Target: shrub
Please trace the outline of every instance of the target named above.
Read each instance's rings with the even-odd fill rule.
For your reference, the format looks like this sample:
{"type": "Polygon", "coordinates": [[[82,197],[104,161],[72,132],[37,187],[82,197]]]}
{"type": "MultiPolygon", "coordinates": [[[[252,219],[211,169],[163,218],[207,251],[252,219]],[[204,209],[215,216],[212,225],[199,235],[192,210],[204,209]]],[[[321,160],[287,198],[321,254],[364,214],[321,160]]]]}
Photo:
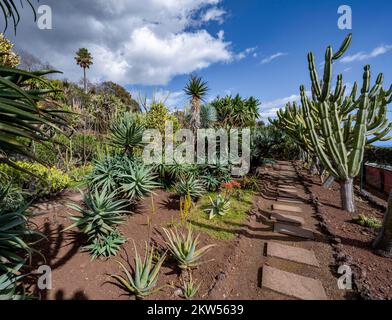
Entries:
{"type": "Polygon", "coordinates": [[[79,216],[70,215],[69,219],[76,222],[63,231],[66,231],[76,227],[89,237],[87,238],[88,245],[84,248],[92,253],[93,258],[100,255],[105,255],[109,253],[114,253],[109,248],[114,248],[115,253],[119,242],[121,242],[121,237],[116,237],[117,225],[124,223],[124,217],[121,215],[127,212],[123,209],[127,206],[127,200],[116,200],[114,194],[110,194],[105,191],[84,195],[85,208],[73,203],[67,206],[80,214],[79,216]],[[108,246],[108,240],[112,246],[108,246]],[[117,244],[113,247],[113,243],[117,244]]]}
{"type": "Polygon", "coordinates": [[[163,135],[165,132],[165,122],[170,120],[173,124],[173,129],[175,133],[179,128],[179,121],[175,116],[171,115],[169,111],[166,106],[162,103],[153,103],[150,108],[146,115],[145,122],[145,127],[148,129],[158,129],[163,135]]]}
{"type": "Polygon", "coordinates": [[[143,139],[144,127],[137,118],[137,115],[130,112],[128,112],[121,115],[114,120],[110,127],[110,134],[109,141],[111,144],[120,148],[128,155],[132,155],[134,150],[137,148],[141,148],[144,146],[143,139]]]}
{"type": "Polygon", "coordinates": [[[208,245],[204,247],[198,249],[199,241],[199,234],[195,237],[193,236],[193,232],[191,227],[189,225],[187,234],[178,232],[177,228],[174,228],[174,231],[163,228],[167,239],[166,244],[169,250],[178,263],[178,264],[181,269],[188,269],[195,268],[207,261],[200,261],[204,256],[214,245],[208,245]]]}
{"type": "Polygon", "coordinates": [[[359,215],[359,216],[353,219],[353,221],[357,224],[367,228],[378,229],[376,228],[381,228],[382,224],[382,222],[378,219],[374,217],[368,217],[364,215],[359,215]]]}
{"type": "Polygon", "coordinates": [[[63,191],[70,186],[71,182],[69,175],[55,167],[47,167],[41,164],[18,161],[15,164],[28,172],[24,172],[16,169],[5,164],[0,164],[0,171],[7,175],[11,180],[14,185],[18,186],[24,190],[35,196],[41,197],[55,195],[63,191]]]}
{"type": "Polygon", "coordinates": [[[210,197],[209,197],[211,204],[212,205],[208,208],[204,210],[208,212],[209,212],[209,220],[213,219],[216,215],[224,216],[227,214],[230,208],[230,201],[221,195],[218,195],[214,200],[210,197]]]}
{"type": "Polygon", "coordinates": [[[174,188],[176,193],[178,196],[183,198],[187,196],[188,195],[190,195],[192,199],[196,200],[199,198],[205,193],[205,189],[203,183],[199,180],[193,177],[189,177],[191,178],[182,178],[176,183],[174,188]]]}
{"type": "Polygon", "coordinates": [[[130,293],[136,295],[136,297],[141,298],[149,295],[162,289],[164,287],[157,288],[155,289],[157,282],[158,278],[158,274],[163,263],[167,255],[165,254],[159,258],[155,265],[153,264],[154,252],[154,248],[149,248],[146,242],[146,250],[145,257],[142,261],[135,246],[135,268],[133,274],[133,276],[121,262],[118,262],[120,266],[123,270],[127,278],[117,275],[110,275],[115,279],[130,293]]]}

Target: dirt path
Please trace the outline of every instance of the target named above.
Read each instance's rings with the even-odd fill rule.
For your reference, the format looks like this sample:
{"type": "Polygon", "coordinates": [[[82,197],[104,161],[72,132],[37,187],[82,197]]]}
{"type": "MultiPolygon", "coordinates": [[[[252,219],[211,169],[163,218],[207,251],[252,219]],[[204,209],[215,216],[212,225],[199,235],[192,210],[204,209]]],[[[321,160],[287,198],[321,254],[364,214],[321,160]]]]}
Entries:
{"type": "MultiPolygon", "coordinates": [[[[308,202],[309,198],[290,163],[280,162],[277,170],[266,172],[261,176],[262,191],[256,200],[258,209],[254,211],[248,224],[244,226],[242,236],[225,273],[225,278],[217,284],[211,295],[211,299],[294,299],[294,295],[289,296],[264,287],[268,279],[263,279],[263,269],[283,271],[295,276],[297,275],[318,280],[325,292],[327,299],[345,299],[345,292],[338,289],[337,280],[332,274],[334,261],[332,249],[317,228],[318,222],[315,217],[313,208],[308,202]],[[274,232],[275,222],[270,220],[270,215],[275,212],[271,209],[273,204],[277,204],[278,192],[278,186],[286,187],[291,186],[295,191],[295,200],[302,203],[295,204],[287,202],[283,204],[300,208],[302,212],[295,214],[303,220],[302,228],[311,230],[314,235],[314,240],[308,240],[293,236],[289,236],[274,232]],[[279,258],[267,256],[267,246],[270,242],[286,246],[309,250],[305,252],[313,252],[320,267],[311,266],[287,260],[289,255],[279,258]]],[[[272,280],[272,285],[284,290],[291,278],[285,279],[284,283],[280,283],[283,279],[279,273],[278,278],[272,280]]],[[[293,283],[298,289],[303,283],[304,278],[300,278],[300,283],[293,283]]],[[[312,294],[311,289],[306,294],[312,294]]],[[[309,286],[313,288],[313,283],[309,286]]]]}

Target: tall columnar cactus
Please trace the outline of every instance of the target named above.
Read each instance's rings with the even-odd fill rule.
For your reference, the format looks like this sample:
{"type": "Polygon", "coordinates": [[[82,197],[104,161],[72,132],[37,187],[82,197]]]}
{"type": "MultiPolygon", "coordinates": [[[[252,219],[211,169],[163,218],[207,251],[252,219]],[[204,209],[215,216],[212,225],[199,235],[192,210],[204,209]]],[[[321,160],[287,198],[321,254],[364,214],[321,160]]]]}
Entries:
{"type": "Polygon", "coordinates": [[[357,84],[355,84],[350,95],[344,96],[345,89],[342,75],[338,75],[335,90],[332,92],[332,68],[333,62],[340,58],[346,51],[351,41],[351,34],[345,40],[337,53],[333,54],[332,46],[327,48],[325,57],[324,76],[321,84],[318,77],[313,54],[309,52],[308,57],[310,76],[312,83],[312,101],[306,94],[305,87],[301,85],[301,100],[306,126],[308,130],[313,150],[324,166],[341,184],[341,197],[343,209],[355,213],[355,207],[353,191],[353,180],[359,173],[363,159],[364,151],[366,144],[379,140],[386,140],[391,138],[387,136],[392,127],[386,116],[386,105],[390,102],[389,91],[382,90],[383,74],[379,75],[374,86],[370,89],[370,66],[364,67],[363,82],[361,94],[357,99],[357,84]]]}
{"type": "Polygon", "coordinates": [[[392,255],[392,193],[391,191],[389,198],[387,210],[385,214],[384,219],[383,226],[376,240],[373,245],[377,253],[383,256],[390,257],[391,259],[392,255]]]}

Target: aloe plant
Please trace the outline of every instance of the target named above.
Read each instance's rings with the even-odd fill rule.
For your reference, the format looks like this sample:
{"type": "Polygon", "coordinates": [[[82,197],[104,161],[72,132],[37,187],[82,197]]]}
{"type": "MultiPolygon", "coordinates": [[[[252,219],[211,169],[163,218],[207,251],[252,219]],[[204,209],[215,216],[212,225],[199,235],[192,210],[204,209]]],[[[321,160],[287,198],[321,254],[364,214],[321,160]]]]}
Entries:
{"type": "Polygon", "coordinates": [[[193,177],[190,177],[186,178],[181,178],[176,184],[174,188],[177,195],[181,197],[185,197],[189,194],[193,200],[200,198],[205,192],[204,183],[203,185],[202,181],[197,179],[193,177]]]}
{"type": "Polygon", "coordinates": [[[155,264],[153,264],[154,252],[154,248],[149,248],[146,241],[146,251],[144,259],[141,258],[135,246],[135,266],[133,272],[128,271],[128,269],[121,262],[117,261],[120,266],[124,272],[126,277],[118,275],[110,275],[115,279],[130,293],[136,295],[137,298],[142,298],[147,296],[162,289],[164,286],[155,289],[158,279],[158,275],[162,265],[166,257],[166,254],[162,255],[155,264]]]}
{"type": "Polygon", "coordinates": [[[84,197],[85,207],[82,207],[74,203],[68,204],[68,207],[78,212],[80,215],[76,216],[70,215],[69,219],[75,222],[63,231],[66,231],[76,227],[88,236],[88,242],[92,241],[99,236],[105,235],[107,236],[113,233],[118,225],[124,222],[123,214],[127,212],[125,208],[129,203],[125,200],[116,200],[114,192],[110,194],[105,190],[101,192],[96,191],[91,194],[85,194],[84,197]]]}
{"type": "Polygon", "coordinates": [[[222,195],[218,195],[214,200],[213,198],[209,197],[211,204],[207,209],[205,209],[209,214],[209,218],[210,220],[217,216],[217,215],[221,216],[225,216],[228,212],[230,208],[230,201],[223,196],[222,195]]]}
{"type": "Polygon", "coordinates": [[[182,269],[188,269],[195,268],[207,261],[200,261],[208,251],[215,246],[214,244],[208,245],[199,249],[197,248],[199,244],[199,235],[194,237],[192,228],[189,225],[187,234],[179,232],[177,228],[174,228],[174,231],[163,228],[165,234],[167,239],[166,243],[171,253],[178,263],[178,266],[182,269]]]}
{"type": "Polygon", "coordinates": [[[186,282],[184,279],[182,289],[185,299],[191,300],[198,292],[200,288],[201,284],[202,283],[196,284],[193,280],[192,276],[190,273],[189,278],[186,282]]]}

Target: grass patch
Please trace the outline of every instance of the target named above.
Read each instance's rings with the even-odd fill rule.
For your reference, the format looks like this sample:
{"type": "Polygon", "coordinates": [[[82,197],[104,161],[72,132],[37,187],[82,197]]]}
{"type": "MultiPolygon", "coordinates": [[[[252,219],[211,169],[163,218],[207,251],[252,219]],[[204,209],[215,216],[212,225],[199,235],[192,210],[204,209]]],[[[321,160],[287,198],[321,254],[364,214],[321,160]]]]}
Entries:
{"type": "Polygon", "coordinates": [[[235,196],[230,199],[230,209],[226,216],[217,216],[213,219],[209,221],[209,214],[205,211],[210,205],[210,201],[209,196],[213,199],[217,196],[217,192],[211,192],[203,196],[192,210],[188,218],[189,223],[196,229],[206,233],[212,237],[219,240],[231,240],[236,237],[237,231],[247,219],[249,211],[252,209],[253,205],[254,191],[245,190],[241,191],[242,199],[238,200],[235,196]]]}

